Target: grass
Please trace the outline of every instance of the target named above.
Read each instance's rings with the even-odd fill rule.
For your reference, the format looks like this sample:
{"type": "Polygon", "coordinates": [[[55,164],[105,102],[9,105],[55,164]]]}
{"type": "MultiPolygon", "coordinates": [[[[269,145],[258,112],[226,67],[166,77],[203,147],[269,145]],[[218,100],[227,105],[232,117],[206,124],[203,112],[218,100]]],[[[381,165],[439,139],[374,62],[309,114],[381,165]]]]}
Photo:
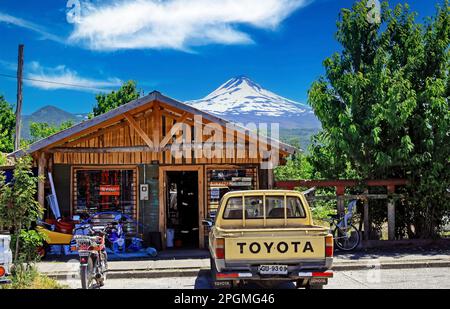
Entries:
{"type": "Polygon", "coordinates": [[[22,266],[14,271],[10,278],[12,282],[11,284],[3,285],[0,288],[1,289],[65,289],[69,287],[61,284],[54,279],[48,277],[38,272],[34,266],[22,266]]]}
{"type": "Polygon", "coordinates": [[[445,231],[441,232],[441,237],[444,238],[450,238],[450,231],[445,231]]]}

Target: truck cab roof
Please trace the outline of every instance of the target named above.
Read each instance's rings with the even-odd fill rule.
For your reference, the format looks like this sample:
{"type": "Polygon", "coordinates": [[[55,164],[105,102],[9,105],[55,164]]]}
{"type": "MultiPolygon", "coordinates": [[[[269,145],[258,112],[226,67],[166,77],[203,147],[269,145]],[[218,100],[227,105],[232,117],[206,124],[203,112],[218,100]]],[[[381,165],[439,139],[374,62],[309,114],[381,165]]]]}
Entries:
{"type": "Polygon", "coordinates": [[[216,227],[226,229],[246,228],[250,229],[259,228],[288,228],[309,226],[313,225],[310,208],[303,194],[299,191],[287,190],[249,190],[245,191],[236,191],[228,192],[222,197],[216,218],[216,227]]]}

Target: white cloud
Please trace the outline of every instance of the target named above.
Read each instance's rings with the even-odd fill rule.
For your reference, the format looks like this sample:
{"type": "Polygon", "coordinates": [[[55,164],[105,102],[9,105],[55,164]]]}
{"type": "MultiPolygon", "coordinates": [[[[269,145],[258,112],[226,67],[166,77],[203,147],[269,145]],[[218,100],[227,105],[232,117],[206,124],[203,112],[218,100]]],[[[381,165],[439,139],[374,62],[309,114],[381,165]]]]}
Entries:
{"type": "Polygon", "coordinates": [[[23,19],[19,18],[6,14],[0,12],[0,23],[12,24],[18,27],[24,28],[40,34],[42,39],[46,39],[54,41],[60,43],[64,43],[65,40],[49,32],[43,27],[34,23],[28,21],[23,19]]]}
{"type": "Polygon", "coordinates": [[[312,0],[164,0],[116,0],[107,4],[91,4],[87,6],[82,6],[80,19],[70,36],[70,41],[82,43],[95,50],[143,49],[148,48],[160,49],[164,48],[185,50],[192,46],[210,44],[246,44],[252,42],[252,38],[238,26],[244,25],[264,29],[274,30],[288,16],[299,8],[308,4],[312,0]]]}
{"type": "Polygon", "coordinates": [[[56,66],[51,68],[42,66],[37,62],[34,61],[26,65],[28,73],[26,75],[25,83],[35,87],[47,90],[65,89],[92,92],[109,91],[122,85],[123,82],[117,78],[109,78],[104,80],[100,80],[82,77],[75,71],[69,69],[63,65],[56,66]]]}

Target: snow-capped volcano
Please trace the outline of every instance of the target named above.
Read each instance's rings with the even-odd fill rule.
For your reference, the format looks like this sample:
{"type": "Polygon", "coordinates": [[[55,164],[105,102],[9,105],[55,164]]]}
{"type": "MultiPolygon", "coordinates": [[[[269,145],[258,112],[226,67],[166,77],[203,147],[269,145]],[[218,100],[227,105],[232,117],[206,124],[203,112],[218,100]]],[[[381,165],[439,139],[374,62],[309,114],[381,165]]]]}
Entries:
{"type": "Polygon", "coordinates": [[[270,91],[265,89],[245,76],[240,76],[229,80],[203,99],[186,102],[196,108],[216,115],[234,122],[279,122],[281,127],[290,128],[318,128],[320,125],[311,108],[307,105],[298,103],[278,95],[270,91]]]}

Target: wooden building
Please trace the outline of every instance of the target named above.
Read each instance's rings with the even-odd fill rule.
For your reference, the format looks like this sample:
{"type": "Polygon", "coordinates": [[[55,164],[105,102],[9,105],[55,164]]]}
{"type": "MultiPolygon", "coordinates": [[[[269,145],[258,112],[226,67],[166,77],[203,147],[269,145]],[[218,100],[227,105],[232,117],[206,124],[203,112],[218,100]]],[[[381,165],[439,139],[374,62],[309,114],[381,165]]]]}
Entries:
{"type": "MultiPolygon", "coordinates": [[[[213,216],[220,197],[229,190],[271,188],[273,184],[273,170],[260,168],[270,155],[277,154],[281,164],[287,156],[295,151],[294,147],[269,139],[263,139],[243,128],[235,126],[222,119],[165,96],[156,91],[97,117],[83,122],[31,145],[27,151],[34,159],[40,175],[47,176],[49,171],[53,176],[57,198],[62,213],[66,217],[106,210],[118,210],[133,217],[139,223],[135,228],[146,239],[151,232],[161,232],[162,244],[166,244],[167,232],[175,233],[181,246],[204,247],[205,231],[201,223],[202,219],[213,216]],[[207,145],[215,133],[205,127],[223,128],[222,139],[224,147],[217,150],[217,143],[211,150],[216,155],[206,155],[202,145],[207,145]],[[178,140],[189,146],[182,156],[174,156],[172,147],[178,140]],[[252,145],[264,146],[267,151],[257,151],[257,155],[250,155],[252,145]],[[237,129],[230,134],[225,128],[231,127],[237,129]],[[203,142],[199,146],[198,137],[203,142]]],[[[48,176],[47,181],[39,183],[38,198],[42,205],[46,205],[45,196],[49,193],[48,176]]],[[[25,154],[22,149],[8,156],[15,157],[25,154]]]]}

